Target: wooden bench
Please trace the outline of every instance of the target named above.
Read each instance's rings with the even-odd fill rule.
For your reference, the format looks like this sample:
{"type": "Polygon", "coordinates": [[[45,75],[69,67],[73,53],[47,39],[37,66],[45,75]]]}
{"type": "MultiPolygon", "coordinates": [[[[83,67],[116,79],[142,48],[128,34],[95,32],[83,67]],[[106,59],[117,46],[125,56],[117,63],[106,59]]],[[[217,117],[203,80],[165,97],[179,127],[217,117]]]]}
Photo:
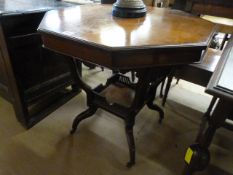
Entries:
{"type": "Polygon", "coordinates": [[[210,48],[208,48],[206,53],[203,59],[200,63],[187,65],[180,67],[175,70],[172,75],[168,76],[168,79],[166,87],[165,92],[162,103],[163,107],[165,105],[168,94],[171,84],[173,77],[176,77],[177,79],[177,84],[180,79],[182,79],[198,85],[206,87],[217,65],[221,55],[222,52],[223,51],[210,48]]]}

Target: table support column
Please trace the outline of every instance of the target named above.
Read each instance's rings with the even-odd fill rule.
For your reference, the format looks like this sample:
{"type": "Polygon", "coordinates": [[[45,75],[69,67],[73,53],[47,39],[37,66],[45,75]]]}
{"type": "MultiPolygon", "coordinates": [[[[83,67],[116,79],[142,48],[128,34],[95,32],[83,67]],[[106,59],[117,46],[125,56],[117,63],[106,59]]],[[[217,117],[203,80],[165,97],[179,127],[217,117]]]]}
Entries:
{"type": "Polygon", "coordinates": [[[88,109],[76,116],[73,122],[71,131],[69,132],[72,134],[75,132],[78,126],[81,121],[94,115],[98,108],[101,108],[123,119],[125,123],[125,129],[129,150],[129,154],[130,158],[127,164],[127,167],[132,167],[135,163],[135,144],[133,132],[133,128],[135,123],[135,118],[138,112],[146,105],[151,109],[159,112],[160,117],[158,122],[161,123],[164,117],[164,113],[162,109],[154,103],[156,92],[157,87],[166,77],[171,70],[171,67],[159,68],[149,68],[136,70],[138,79],[137,83],[130,82],[129,78],[121,74],[115,74],[107,80],[106,85],[100,85],[93,89],[84,82],[80,74],[77,70],[73,60],[70,60],[70,68],[73,76],[80,88],[84,90],[87,96],[87,103],[88,109]],[[108,99],[102,92],[107,91],[109,86],[113,85],[117,86],[122,87],[129,89],[135,93],[133,100],[130,106],[126,107],[122,104],[115,103],[110,102],[106,99],[108,99]]]}

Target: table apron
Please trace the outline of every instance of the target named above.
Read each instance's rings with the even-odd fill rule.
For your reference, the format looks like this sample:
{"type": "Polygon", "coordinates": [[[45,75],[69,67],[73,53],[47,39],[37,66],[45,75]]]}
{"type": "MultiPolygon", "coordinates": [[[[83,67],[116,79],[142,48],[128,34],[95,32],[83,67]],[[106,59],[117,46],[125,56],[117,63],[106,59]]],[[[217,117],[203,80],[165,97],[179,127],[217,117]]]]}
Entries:
{"type": "Polygon", "coordinates": [[[185,47],[178,47],[156,48],[134,49],[124,50],[126,49],[118,50],[114,49],[112,50],[104,48],[94,46],[64,38],[59,37],[54,35],[48,35],[41,32],[44,45],[47,48],[76,58],[82,61],[89,62],[98,65],[106,67],[112,69],[124,70],[125,69],[136,69],[141,68],[174,65],[188,64],[200,61],[203,51],[206,47],[205,46],[185,47]]]}

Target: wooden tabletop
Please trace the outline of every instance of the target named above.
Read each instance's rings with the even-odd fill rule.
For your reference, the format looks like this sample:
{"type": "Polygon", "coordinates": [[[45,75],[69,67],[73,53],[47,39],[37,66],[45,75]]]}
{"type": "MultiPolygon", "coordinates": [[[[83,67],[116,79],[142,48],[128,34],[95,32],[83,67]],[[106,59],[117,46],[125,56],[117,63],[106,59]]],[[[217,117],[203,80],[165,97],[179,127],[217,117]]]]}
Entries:
{"type": "Polygon", "coordinates": [[[120,66],[130,66],[137,64],[142,66],[150,64],[161,64],[188,63],[199,61],[202,50],[206,48],[215,29],[215,24],[190,15],[181,11],[148,7],[147,17],[130,19],[113,17],[111,14],[112,9],[112,5],[85,5],[64,9],[51,11],[46,14],[39,27],[39,31],[42,34],[45,46],[58,51],[87,60],[91,62],[109,67],[120,66]],[[104,63],[99,61],[104,58],[108,56],[108,61],[104,63]],[[171,55],[175,54],[172,60],[167,60],[171,55]],[[177,49],[183,50],[178,53],[173,52],[177,49]],[[77,49],[82,50],[83,53],[78,53],[77,49]],[[118,53],[122,58],[116,59],[118,53]],[[63,48],[58,46],[58,43],[62,44],[63,48]],[[129,60],[131,55],[136,56],[129,60]],[[92,52],[96,54],[89,54],[86,52],[92,52]],[[66,48],[68,44],[71,48],[66,48]],[[131,62],[133,58],[135,64],[131,62]],[[155,52],[160,54],[156,56],[155,52]],[[106,51],[104,55],[102,51],[106,51]],[[141,52],[141,54],[135,54],[141,52]],[[114,52],[114,58],[112,55],[114,52]],[[53,41],[53,46],[51,45],[53,41]]]}
{"type": "Polygon", "coordinates": [[[227,45],[222,54],[222,56],[212,77],[207,87],[206,92],[217,97],[224,98],[225,100],[229,100],[233,101],[233,68],[232,70],[233,64],[233,37],[231,37],[231,38],[227,45]]]}
{"type": "Polygon", "coordinates": [[[0,0],[0,16],[5,15],[12,15],[16,13],[28,13],[34,11],[45,11],[61,7],[68,7],[73,5],[68,3],[67,3],[57,0],[0,0]]]}

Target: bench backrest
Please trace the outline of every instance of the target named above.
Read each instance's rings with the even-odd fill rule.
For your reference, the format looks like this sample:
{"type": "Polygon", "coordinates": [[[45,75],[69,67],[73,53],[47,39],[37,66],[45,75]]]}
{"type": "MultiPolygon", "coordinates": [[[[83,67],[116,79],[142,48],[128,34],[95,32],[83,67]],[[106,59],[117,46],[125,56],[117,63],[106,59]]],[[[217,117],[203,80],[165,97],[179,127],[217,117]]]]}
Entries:
{"type": "Polygon", "coordinates": [[[195,14],[200,15],[200,14],[216,16],[229,18],[233,18],[233,0],[175,0],[173,8],[182,10],[195,14]]]}

